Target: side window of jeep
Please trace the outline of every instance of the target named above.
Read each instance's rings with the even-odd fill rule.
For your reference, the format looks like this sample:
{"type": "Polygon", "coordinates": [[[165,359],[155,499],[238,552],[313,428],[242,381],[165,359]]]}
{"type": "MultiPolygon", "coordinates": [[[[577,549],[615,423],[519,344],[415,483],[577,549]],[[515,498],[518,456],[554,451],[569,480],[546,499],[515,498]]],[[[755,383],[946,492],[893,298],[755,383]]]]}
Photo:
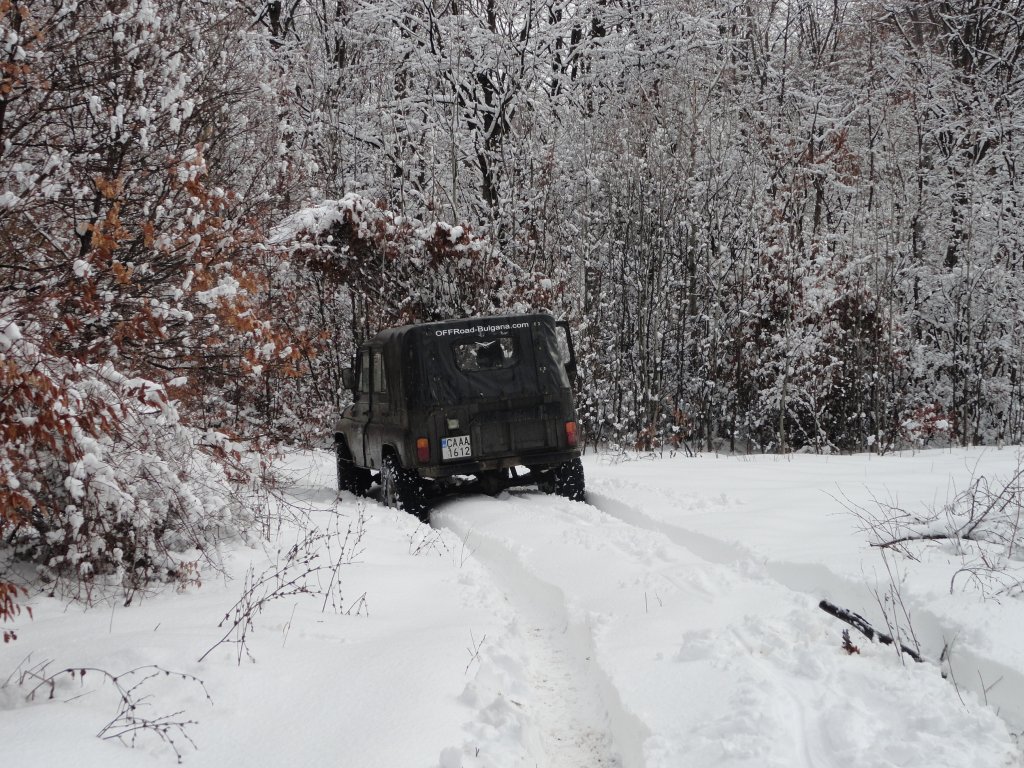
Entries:
{"type": "Polygon", "coordinates": [[[373,356],[373,390],[375,394],[387,395],[388,391],[386,375],[383,356],[380,352],[375,352],[373,356]]]}
{"type": "Polygon", "coordinates": [[[368,395],[370,391],[370,375],[371,371],[370,360],[370,354],[369,350],[364,350],[361,354],[359,372],[358,391],[360,395],[368,395]]]}

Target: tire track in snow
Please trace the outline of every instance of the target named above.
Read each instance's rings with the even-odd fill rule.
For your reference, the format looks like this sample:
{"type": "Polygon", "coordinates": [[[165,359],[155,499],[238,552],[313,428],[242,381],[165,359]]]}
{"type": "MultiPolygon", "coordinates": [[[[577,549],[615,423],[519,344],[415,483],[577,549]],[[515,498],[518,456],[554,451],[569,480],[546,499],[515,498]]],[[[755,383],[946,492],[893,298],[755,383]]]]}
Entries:
{"type": "MultiPolygon", "coordinates": [[[[747,636],[733,628],[727,631],[735,644],[745,650],[745,657],[751,665],[746,683],[742,686],[748,693],[735,703],[737,709],[750,708],[749,720],[756,721],[765,705],[763,698],[767,689],[773,693],[773,707],[780,707],[789,713],[780,726],[788,732],[796,753],[802,755],[806,765],[816,768],[839,768],[844,763],[836,762],[818,712],[807,703],[807,691],[792,683],[792,675],[759,658],[760,652],[747,636]]],[[[558,513],[567,523],[593,525],[596,519],[599,524],[619,524],[641,536],[664,537],[679,549],[689,553],[715,567],[723,566],[732,571],[760,570],[764,566],[752,565],[749,569],[737,566],[756,563],[756,555],[742,546],[659,522],[627,502],[598,493],[588,492],[587,504],[575,504],[559,508],[558,513]]],[[[783,632],[762,626],[758,630],[781,647],[789,640],[783,632]]],[[[773,575],[772,579],[788,589],[793,589],[773,575]]]]}
{"type": "MultiPolygon", "coordinates": [[[[634,504],[604,489],[588,493],[588,503],[606,514],[629,525],[664,535],[675,544],[711,563],[728,566],[744,565],[754,573],[761,573],[791,591],[813,596],[818,599],[827,598],[846,605],[873,604],[875,598],[868,584],[853,582],[821,564],[771,560],[740,544],[711,536],[680,525],[654,518],[634,504]]],[[[678,506],[680,502],[658,492],[658,496],[668,506],[678,506]]]]}
{"type": "MultiPolygon", "coordinates": [[[[775,582],[791,591],[829,600],[856,610],[875,605],[878,598],[872,586],[865,582],[855,582],[820,564],[770,560],[743,546],[652,517],[633,503],[619,497],[602,484],[598,484],[600,490],[587,491],[588,504],[627,524],[664,535],[676,544],[711,563],[733,566],[745,562],[753,563],[775,582]]],[[[993,707],[1014,730],[1024,730],[1024,673],[970,649],[954,646],[954,651],[944,664],[958,688],[969,690],[993,707]]],[[[903,596],[912,614],[914,630],[926,651],[940,649],[956,638],[960,629],[948,627],[942,619],[917,602],[910,594],[903,596]]],[[[646,491],[670,505],[678,506],[679,502],[660,491],[646,491]]]]}
{"type": "Polygon", "coordinates": [[[514,525],[534,525],[538,506],[544,509],[543,518],[576,527],[578,520],[572,515],[566,515],[562,505],[575,503],[531,493],[528,501],[509,495],[500,500],[475,497],[471,502],[457,501],[437,508],[431,518],[431,526],[449,529],[464,540],[470,539],[474,556],[490,573],[517,615],[526,656],[528,660],[527,681],[533,694],[531,717],[540,735],[544,754],[538,757],[538,768],[642,768],[642,744],[647,735],[646,728],[630,713],[625,710],[613,685],[596,662],[593,632],[585,615],[574,609],[562,589],[537,575],[524,560],[529,555],[516,541],[484,528],[488,520],[512,521],[514,525]]]}
{"type": "MultiPolygon", "coordinates": [[[[759,658],[758,649],[741,633],[732,628],[729,633],[735,642],[746,649],[747,655],[758,675],[757,684],[758,689],[767,688],[772,691],[774,706],[787,712],[789,716],[784,719],[784,726],[794,746],[794,752],[803,757],[803,765],[819,768],[847,768],[848,762],[835,758],[835,751],[826,734],[826,729],[819,720],[820,714],[809,702],[808,692],[793,683],[793,676],[782,673],[771,664],[759,658]]],[[[769,628],[765,631],[771,638],[770,643],[785,643],[784,637],[769,628]]]]}
{"type": "Polygon", "coordinates": [[[620,768],[622,764],[615,752],[612,739],[606,728],[607,712],[602,712],[599,689],[570,647],[563,632],[555,627],[541,625],[527,629],[526,652],[530,660],[529,685],[536,694],[535,711],[548,764],[553,768],[620,768]]]}

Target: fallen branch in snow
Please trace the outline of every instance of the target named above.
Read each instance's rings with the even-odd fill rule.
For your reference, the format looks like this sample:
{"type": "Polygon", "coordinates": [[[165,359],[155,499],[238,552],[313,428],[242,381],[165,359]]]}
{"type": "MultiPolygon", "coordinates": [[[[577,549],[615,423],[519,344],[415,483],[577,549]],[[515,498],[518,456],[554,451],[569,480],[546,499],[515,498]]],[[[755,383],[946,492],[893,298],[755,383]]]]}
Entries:
{"type": "Polygon", "coordinates": [[[431,552],[438,555],[452,554],[441,531],[422,523],[410,533],[408,539],[408,550],[410,555],[417,556],[431,552]]]}
{"type": "Polygon", "coordinates": [[[221,644],[235,645],[238,665],[247,656],[251,662],[255,660],[249,650],[248,641],[249,634],[253,631],[255,619],[271,602],[293,596],[316,594],[313,583],[317,574],[326,568],[317,564],[322,535],[318,532],[301,540],[288,549],[282,558],[279,554],[278,562],[258,575],[251,564],[246,573],[242,595],[223,618],[218,627],[222,628],[227,625],[224,635],[197,660],[200,664],[221,644]]]}
{"type": "Polygon", "coordinates": [[[247,569],[241,596],[223,617],[217,628],[225,629],[223,636],[197,660],[201,663],[220,645],[234,645],[238,665],[245,658],[255,661],[248,645],[249,635],[255,631],[255,619],[274,601],[300,596],[323,596],[322,611],[330,603],[336,611],[349,615],[369,614],[366,592],[344,611],[340,568],[357,562],[364,550],[362,542],[367,520],[364,507],[360,505],[356,519],[349,522],[345,531],[341,530],[341,516],[335,516],[325,530],[313,528],[287,550],[277,552],[277,560],[258,575],[252,565],[247,569]]]}
{"type": "Polygon", "coordinates": [[[902,653],[906,654],[919,663],[925,661],[919,653],[902,643],[898,643],[890,636],[874,629],[867,620],[858,614],[843,608],[838,607],[826,600],[822,600],[819,604],[819,608],[853,627],[870,640],[875,640],[886,645],[896,645],[902,653]]]}
{"type": "MultiPolygon", "coordinates": [[[[914,629],[910,610],[904,598],[903,589],[905,578],[898,562],[889,557],[886,550],[880,550],[881,558],[886,570],[887,578],[884,590],[881,585],[872,590],[885,623],[886,632],[894,639],[893,645],[902,644],[905,639],[910,643],[914,650],[919,652],[921,647],[914,629]]],[[[903,660],[903,653],[897,652],[900,659],[903,660]]]]}
{"type": "Polygon", "coordinates": [[[1014,596],[1024,594],[1024,579],[1020,565],[1024,544],[1024,457],[1020,457],[1016,470],[1009,477],[994,480],[975,474],[966,488],[955,495],[940,508],[931,508],[915,514],[905,509],[894,499],[889,501],[873,498],[871,509],[846,500],[845,506],[860,522],[870,537],[869,544],[882,552],[895,551],[912,560],[918,560],[923,549],[929,546],[943,546],[961,559],[962,565],[950,579],[950,592],[954,591],[958,581],[976,588],[986,597],[1014,596]]]}
{"type": "Polygon", "coordinates": [[[479,662],[480,660],[480,652],[487,638],[486,633],[478,643],[475,639],[472,631],[470,629],[471,645],[467,650],[470,657],[468,662],[464,671],[467,674],[474,661],[479,662]]]}
{"type": "Polygon", "coordinates": [[[178,763],[182,762],[183,754],[176,739],[182,738],[194,748],[198,749],[186,730],[196,724],[196,720],[182,719],[183,710],[164,715],[148,717],[143,714],[143,709],[151,704],[151,695],[141,689],[154,678],[172,678],[198,685],[209,703],[213,703],[203,681],[192,675],[171,671],[156,665],[141,666],[116,675],[106,670],[93,667],[69,667],[51,674],[46,672],[48,661],[21,672],[18,682],[23,688],[32,685],[25,696],[31,702],[39,692],[47,692],[47,699],[55,699],[58,685],[62,680],[79,681],[83,686],[88,673],[112,684],[119,698],[118,709],[115,716],[95,734],[105,740],[116,739],[126,746],[134,747],[139,736],[148,732],[156,735],[174,751],[178,763]]]}
{"type": "MultiPolygon", "coordinates": [[[[329,579],[326,587],[321,587],[324,597],[321,610],[325,612],[329,601],[337,612],[342,612],[342,599],[340,577],[339,573],[342,566],[354,564],[364,551],[363,541],[366,531],[367,518],[364,505],[360,502],[355,520],[350,520],[343,535],[340,531],[341,515],[335,516],[331,527],[325,540],[326,557],[331,564],[327,569],[329,579]]],[[[365,609],[366,594],[365,593],[345,612],[348,616],[354,608],[358,616],[361,604],[365,609]]]]}

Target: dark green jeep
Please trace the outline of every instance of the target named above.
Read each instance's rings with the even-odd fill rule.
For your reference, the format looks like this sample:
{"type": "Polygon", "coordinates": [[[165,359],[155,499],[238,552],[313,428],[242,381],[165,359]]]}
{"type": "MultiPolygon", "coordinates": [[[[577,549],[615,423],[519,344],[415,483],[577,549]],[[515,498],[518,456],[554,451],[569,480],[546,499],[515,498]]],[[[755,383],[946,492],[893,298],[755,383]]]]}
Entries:
{"type": "Polygon", "coordinates": [[[426,519],[430,498],[448,488],[468,484],[490,494],[515,485],[535,484],[543,490],[582,501],[584,484],[571,382],[576,377],[573,345],[567,324],[542,314],[474,318],[406,326],[382,331],[358,350],[354,369],[345,369],[345,385],[354,391],[354,403],[341,414],[334,427],[339,488],[365,495],[375,478],[380,484],[383,502],[426,519]]]}

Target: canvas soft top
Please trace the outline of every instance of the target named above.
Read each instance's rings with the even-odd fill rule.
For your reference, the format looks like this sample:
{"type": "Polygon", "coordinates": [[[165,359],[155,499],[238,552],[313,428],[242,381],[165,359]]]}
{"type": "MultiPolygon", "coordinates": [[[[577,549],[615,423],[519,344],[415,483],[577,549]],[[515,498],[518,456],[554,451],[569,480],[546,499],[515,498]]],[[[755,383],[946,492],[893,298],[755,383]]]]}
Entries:
{"type": "Polygon", "coordinates": [[[491,316],[425,323],[389,329],[377,334],[369,343],[372,347],[401,348],[399,354],[405,375],[416,378],[410,393],[418,401],[452,405],[470,398],[507,398],[528,395],[556,395],[570,387],[559,347],[554,318],[545,314],[517,315],[491,316]],[[520,359],[518,365],[500,370],[468,372],[458,367],[452,350],[459,344],[485,341],[508,336],[517,340],[520,359]]]}

